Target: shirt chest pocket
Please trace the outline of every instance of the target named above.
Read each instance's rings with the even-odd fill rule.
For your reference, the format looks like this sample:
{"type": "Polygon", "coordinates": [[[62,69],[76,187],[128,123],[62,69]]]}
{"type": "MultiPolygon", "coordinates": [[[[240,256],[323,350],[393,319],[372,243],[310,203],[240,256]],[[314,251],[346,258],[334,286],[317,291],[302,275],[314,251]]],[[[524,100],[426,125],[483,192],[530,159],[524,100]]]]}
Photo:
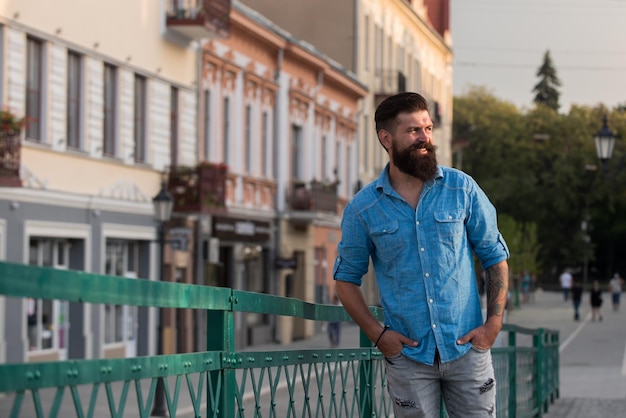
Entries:
{"type": "Polygon", "coordinates": [[[463,235],[465,230],[464,225],[465,216],[463,212],[445,211],[447,212],[435,212],[434,217],[438,236],[441,242],[453,243],[463,235]]]}
{"type": "Polygon", "coordinates": [[[370,236],[376,248],[376,254],[381,261],[385,262],[389,262],[395,259],[402,250],[404,245],[399,233],[399,226],[397,221],[389,221],[389,222],[372,226],[370,230],[370,236]]]}

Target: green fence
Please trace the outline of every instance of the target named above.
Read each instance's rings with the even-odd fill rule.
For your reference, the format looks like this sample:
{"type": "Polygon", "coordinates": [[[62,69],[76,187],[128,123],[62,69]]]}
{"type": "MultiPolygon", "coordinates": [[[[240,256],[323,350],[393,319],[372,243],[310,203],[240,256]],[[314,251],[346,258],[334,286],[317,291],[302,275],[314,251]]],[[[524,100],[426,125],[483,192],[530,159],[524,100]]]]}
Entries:
{"type": "MultiPolygon", "coordinates": [[[[359,347],[332,349],[265,351],[235,351],[234,312],[245,312],[302,318],[315,321],[350,321],[342,307],[306,303],[299,300],[230,289],[139,280],[5,263],[0,263],[0,296],[15,298],[53,299],[83,303],[206,310],[207,314],[207,352],[115,359],[78,360],[0,365],[0,417],[149,417],[156,393],[163,393],[164,403],[171,417],[254,418],[294,417],[310,418],[385,417],[393,416],[392,403],[387,394],[383,358],[362,333],[359,347]]],[[[498,344],[492,351],[498,384],[497,399],[497,417],[540,417],[558,396],[558,332],[505,325],[498,344]]],[[[383,314],[379,308],[370,308],[375,316],[382,320],[383,314]]]]}

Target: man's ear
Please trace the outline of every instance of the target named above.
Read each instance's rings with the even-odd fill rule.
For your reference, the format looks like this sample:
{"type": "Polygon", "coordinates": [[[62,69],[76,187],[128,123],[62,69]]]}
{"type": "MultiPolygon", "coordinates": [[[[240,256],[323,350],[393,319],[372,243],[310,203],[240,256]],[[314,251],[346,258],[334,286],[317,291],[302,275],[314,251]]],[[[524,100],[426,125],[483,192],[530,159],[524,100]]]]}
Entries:
{"type": "Polygon", "coordinates": [[[392,136],[390,132],[384,129],[381,129],[377,132],[378,138],[382,146],[387,150],[389,150],[391,146],[392,136]]]}

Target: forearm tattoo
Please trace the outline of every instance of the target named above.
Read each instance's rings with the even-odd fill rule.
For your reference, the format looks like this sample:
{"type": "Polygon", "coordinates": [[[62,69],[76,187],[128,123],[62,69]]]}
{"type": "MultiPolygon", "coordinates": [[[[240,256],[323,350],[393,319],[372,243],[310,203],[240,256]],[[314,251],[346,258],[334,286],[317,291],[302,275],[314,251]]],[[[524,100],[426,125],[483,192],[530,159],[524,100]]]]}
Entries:
{"type": "Polygon", "coordinates": [[[487,317],[494,316],[502,316],[505,308],[508,286],[508,267],[506,263],[498,263],[485,271],[487,303],[487,317]]]}

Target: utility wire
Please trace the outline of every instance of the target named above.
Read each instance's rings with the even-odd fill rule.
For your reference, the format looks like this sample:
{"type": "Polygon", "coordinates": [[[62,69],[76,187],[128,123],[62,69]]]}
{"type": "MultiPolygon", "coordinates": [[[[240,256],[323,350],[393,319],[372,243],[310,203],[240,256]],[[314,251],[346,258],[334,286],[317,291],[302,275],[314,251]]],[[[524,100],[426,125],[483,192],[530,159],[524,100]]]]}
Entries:
{"type": "MultiPolygon", "coordinates": [[[[538,69],[540,65],[524,64],[491,63],[483,62],[485,63],[473,62],[455,61],[453,65],[463,67],[498,68],[523,69],[538,69]]],[[[559,65],[556,66],[557,70],[586,71],[626,71],[626,67],[592,66],[577,66],[559,65]]]]}

